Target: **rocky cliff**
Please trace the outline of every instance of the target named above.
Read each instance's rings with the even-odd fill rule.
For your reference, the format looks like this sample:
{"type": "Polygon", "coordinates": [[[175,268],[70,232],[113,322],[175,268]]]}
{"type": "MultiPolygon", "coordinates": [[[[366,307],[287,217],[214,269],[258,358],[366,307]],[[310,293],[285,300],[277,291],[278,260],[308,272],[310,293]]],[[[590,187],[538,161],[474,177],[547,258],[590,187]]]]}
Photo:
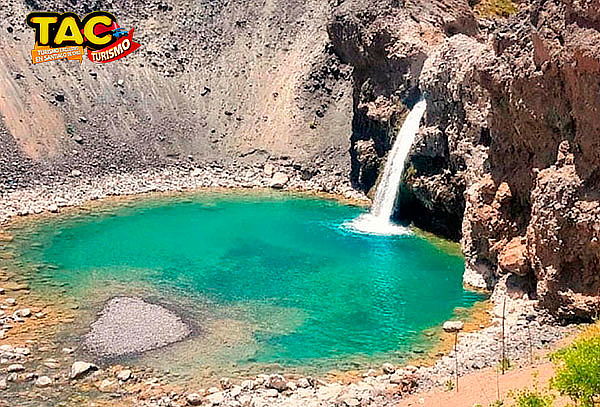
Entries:
{"type": "Polygon", "coordinates": [[[362,5],[349,3],[339,7],[328,29],[335,49],[343,61],[354,67],[354,113],[352,143],[353,179],[357,186],[367,191],[375,184],[381,163],[406,108],[415,94],[422,93],[429,103],[424,125],[414,146],[403,183],[399,216],[420,226],[461,240],[466,258],[465,281],[471,285],[516,295],[539,296],[540,303],[566,319],[586,318],[598,312],[600,288],[600,191],[600,115],[600,2],[560,0],[520,2],[518,13],[506,19],[477,19],[466,0],[430,2],[420,1],[393,2],[364,9],[362,5]]]}

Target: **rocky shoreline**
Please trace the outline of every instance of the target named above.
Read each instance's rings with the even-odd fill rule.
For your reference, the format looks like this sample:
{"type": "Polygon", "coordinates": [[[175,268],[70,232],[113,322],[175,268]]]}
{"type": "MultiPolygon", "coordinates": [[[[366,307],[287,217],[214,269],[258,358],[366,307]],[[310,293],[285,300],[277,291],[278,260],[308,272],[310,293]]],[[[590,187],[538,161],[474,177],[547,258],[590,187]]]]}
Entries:
{"type": "MultiPolygon", "coordinates": [[[[284,373],[258,376],[250,378],[221,378],[218,385],[202,388],[174,384],[175,378],[169,375],[168,366],[162,372],[148,368],[116,365],[97,365],[87,360],[78,360],[77,351],[72,348],[55,349],[61,356],[47,357],[48,347],[31,339],[20,342],[19,335],[12,337],[13,325],[26,326],[48,317],[35,304],[28,305],[29,292],[5,290],[0,301],[3,312],[1,322],[5,338],[0,348],[0,406],[13,406],[16,399],[24,406],[33,405],[39,406],[41,401],[60,400],[73,394],[110,404],[111,400],[118,400],[119,406],[162,407],[180,407],[189,405],[242,407],[265,406],[385,406],[398,401],[409,394],[430,389],[435,386],[451,386],[455,379],[456,355],[458,359],[460,376],[485,368],[498,367],[500,355],[503,307],[506,306],[504,325],[507,363],[512,367],[539,363],[540,352],[551,347],[567,335],[577,330],[575,326],[556,326],[544,312],[536,311],[534,301],[508,299],[505,305],[498,300],[490,311],[492,318],[492,325],[473,332],[459,333],[457,352],[438,353],[436,362],[431,366],[421,362],[401,367],[386,362],[381,368],[365,371],[354,377],[334,380],[330,378],[304,377],[284,373]]],[[[64,400],[63,404],[47,404],[70,406],[69,402],[64,400]]]]}
{"type": "Polygon", "coordinates": [[[0,191],[0,224],[16,216],[38,215],[45,212],[56,213],[63,208],[81,205],[86,202],[113,196],[123,196],[154,192],[179,192],[205,188],[258,189],[263,188],[331,194],[344,199],[360,203],[368,202],[365,195],[351,187],[349,180],[340,173],[308,175],[292,166],[278,166],[268,163],[262,166],[241,166],[230,168],[217,164],[189,169],[172,168],[155,170],[147,170],[124,174],[112,174],[96,178],[89,178],[77,170],[71,172],[69,177],[64,180],[45,185],[13,191],[0,191]]]}
{"type": "MultiPolygon", "coordinates": [[[[18,342],[19,335],[12,338],[13,326],[30,324],[47,318],[38,306],[27,306],[29,290],[13,291],[17,287],[5,278],[3,283],[7,288],[1,296],[3,344],[0,348],[0,405],[11,405],[17,399],[27,405],[24,396],[33,404],[43,400],[59,399],[67,394],[85,394],[107,400],[119,400],[118,404],[151,407],[172,407],[189,405],[224,406],[324,406],[336,405],[352,407],[361,405],[384,406],[399,400],[407,394],[452,382],[455,376],[456,356],[459,360],[459,375],[498,365],[501,342],[502,307],[505,297],[497,293],[493,299],[495,305],[491,311],[492,325],[473,332],[460,333],[457,352],[434,354],[438,359],[433,366],[423,363],[401,367],[387,363],[377,370],[370,370],[345,380],[333,380],[285,374],[259,375],[253,378],[221,379],[220,385],[206,388],[187,388],[173,385],[165,372],[121,366],[99,366],[87,361],[77,360],[73,349],[56,350],[62,357],[45,358],[46,347],[30,339],[23,343],[18,342]]],[[[337,175],[316,176],[306,180],[293,168],[248,167],[235,173],[222,167],[187,170],[170,169],[126,175],[113,175],[93,180],[73,173],[69,182],[1,194],[0,203],[0,221],[5,222],[16,216],[20,217],[48,212],[59,212],[64,208],[111,196],[139,194],[149,192],[187,191],[200,188],[272,188],[296,191],[325,192],[358,202],[365,202],[365,197],[352,189],[346,180],[337,175]]],[[[535,301],[506,298],[505,329],[506,354],[512,366],[534,363],[536,351],[550,347],[575,329],[556,325],[544,312],[535,309],[535,301]]]]}

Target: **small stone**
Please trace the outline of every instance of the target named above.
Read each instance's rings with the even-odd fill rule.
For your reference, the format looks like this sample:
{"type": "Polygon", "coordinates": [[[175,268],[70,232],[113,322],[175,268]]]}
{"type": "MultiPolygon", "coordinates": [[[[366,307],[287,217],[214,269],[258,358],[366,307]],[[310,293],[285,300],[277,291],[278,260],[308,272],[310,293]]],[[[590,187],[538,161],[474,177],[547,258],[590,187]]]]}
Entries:
{"type": "Polygon", "coordinates": [[[24,308],[20,310],[19,309],[18,313],[21,317],[26,318],[30,317],[32,314],[31,310],[28,308],[24,308]]]}
{"type": "Polygon", "coordinates": [[[269,184],[271,188],[277,189],[281,189],[285,187],[285,186],[289,181],[289,177],[286,173],[278,172],[273,175],[273,176],[269,184]]]}
{"type": "Polygon", "coordinates": [[[132,371],[128,369],[124,369],[126,370],[121,370],[117,375],[117,379],[124,382],[130,379],[132,375],[132,371]]]}
{"type": "Polygon", "coordinates": [[[253,405],[252,402],[252,396],[248,395],[241,395],[238,399],[238,400],[242,407],[249,407],[253,405]]]}
{"type": "Polygon", "coordinates": [[[92,371],[98,370],[98,367],[96,365],[86,362],[81,361],[77,361],[73,363],[71,368],[70,377],[72,379],[76,379],[80,378],[84,376],[92,371]]]}
{"type": "Polygon", "coordinates": [[[280,391],[285,391],[287,388],[287,382],[283,376],[278,374],[272,374],[274,375],[270,375],[266,385],[267,387],[280,391]]]}
{"type": "Polygon", "coordinates": [[[58,213],[59,211],[58,205],[52,204],[48,206],[47,210],[52,213],[58,213]]]}
{"type": "Polygon", "coordinates": [[[444,332],[451,333],[455,333],[461,331],[464,327],[464,323],[461,321],[447,321],[443,324],[443,328],[444,332]]]}
{"type": "Polygon", "coordinates": [[[0,390],[6,390],[8,388],[8,384],[6,378],[1,378],[0,381],[0,390]]]}
{"type": "Polygon", "coordinates": [[[373,369],[372,369],[367,370],[363,375],[363,377],[374,377],[378,375],[378,374],[377,370],[373,369]]]}
{"type": "Polygon", "coordinates": [[[118,390],[118,384],[116,381],[108,379],[104,379],[98,386],[98,390],[104,393],[110,393],[114,392],[118,390]]]}
{"type": "Polygon", "coordinates": [[[390,363],[384,363],[382,366],[382,371],[386,374],[392,374],[396,371],[396,367],[392,364],[390,363]]]}
{"type": "Polygon", "coordinates": [[[25,367],[21,364],[12,364],[8,366],[7,371],[10,373],[21,372],[25,370],[25,367]]]}
{"type": "Polygon", "coordinates": [[[57,362],[53,361],[48,361],[43,363],[44,366],[50,369],[58,369],[60,366],[61,365],[57,362]]]}
{"type": "Polygon", "coordinates": [[[344,399],[344,404],[348,407],[357,407],[360,405],[360,401],[358,399],[354,398],[350,398],[345,400],[344,399]]]}
{"type": "Polygon", "coordinates": [[[279,392],[275,389],[269,389],[265,391],[264,396],[268,398],[275,398],[279,396],[279,392]]]}
{"type": "Polygon", "coordinates": [[[52,380],[50,377],[46,376],[40,376],[35,382],[35,386],[40,387],[47,387],[51,385],[52,384],[52,380]]]}
{"type": "Polygon", "coordinates": [[[62,351],[63,353],[68,354],[72,354],[75,350],[76,349],[70,348],[63,348],[62,351]]]}
{"type": "Polygon", "coordinates": [[[225,397],[223,393],[224,392],[218,392],[211,394],[206,397],[207,401],[208,401],[213,405],[217,405],[221,404],[225,401],[225,397]]]}
{"type": "Polygon", "coordinates": [[[417,372],[418,368],[417,366],[412,365],[408,365],[404,368],[407,372],[412,373],[413,373],[417,372]]]}
{"type": "Polygon", "coordinates": [[[255,388],[256,384],[253,380],[245,380],[241,382],[241,387],[245,390],[252,390],[255,388]]]}
{"type": "Polygon", "coordinates": [[[4,301],[10,306],[12,306],[16,305],[17,302],[15,298],[8,298],[4,301]]]}
{"type": "Polygon", "coordinates": [[[238,386],[234,385],[229,391],[229,395],[234,398],[235,398],[241,394],[242,390],[241,386],[238,386]]]}
{"type": "Polygon", "coordinates": [[[233,387],[233,384],[229,378],[221,378],[220,381],[221,388],[224,390],[231,389],[229,388],[233,387]]]}
{"type": "Polygon", "coordinates": [[[264,166],[263,171],[266,176],[271,177],[272,177],[275,171],[275,169],[274,165],[270,163],[266,163],[264,166]]]}
{"type": "Polygon", "coordinates": [[[307,388],[311,387],[311,381],[307,378],[300,378],[297,382],[297,386],[301,388],[307,388]]]}
{"type": "Polygon", "coordinates": [[[81,171],[74,169],[76,170],[72,170],[70,174],[71,177],[80,177],[82,175],[81,171]]]}
{"type": "Polygon", "coordinates": [[[193,406],[197,406],[202,404],[202,396],[196,393],[189,393],[191,394],[187,394],[186,398],[187,404],[193,406]]]}
{"type": "Polygon", "coordinates": [[[400,384],[402,383],[404,379],[404,375],[399,373],[394,373],[390,378],[390,383],[395,384],[400,384]]]}

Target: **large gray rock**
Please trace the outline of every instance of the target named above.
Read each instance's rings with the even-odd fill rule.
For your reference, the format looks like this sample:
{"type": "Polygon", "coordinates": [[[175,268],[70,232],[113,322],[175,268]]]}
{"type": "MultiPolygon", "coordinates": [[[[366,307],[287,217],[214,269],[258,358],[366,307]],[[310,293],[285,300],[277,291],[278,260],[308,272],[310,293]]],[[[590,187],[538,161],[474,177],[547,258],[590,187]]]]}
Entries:
{"type": "Polygon", "coordinates": [[[86,350],[103,357],[114,357],[140,353],[159,348],[179,341],[187,337],[191,332],[190,328],[173,312],[159,305],[149,303],[139,298],[122,297],[112,299],[106,304],[97,321],[92,324],[90,332],[86,335],[83,344],[86,350]]]}

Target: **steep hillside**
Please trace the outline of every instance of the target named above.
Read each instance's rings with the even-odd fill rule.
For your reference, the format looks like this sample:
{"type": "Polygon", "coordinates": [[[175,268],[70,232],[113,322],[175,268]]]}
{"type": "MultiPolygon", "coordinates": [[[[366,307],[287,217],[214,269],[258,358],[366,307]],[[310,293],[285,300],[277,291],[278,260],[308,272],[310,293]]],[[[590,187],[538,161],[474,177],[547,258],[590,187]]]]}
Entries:
{"type": "Polygon", "coordinates": [[[307,173],[346,169],[350,108],[349,72],[341,69],[329,46],[325,27],[331,8],[324,2],[276,1],[252,2],[224,1],[120,2],[43,2],[11,0],[0,9],[2,24],[0,36],[0,138],[0,182],[9,188],[27,185],[41,177],[46,182],[66,176],[76,169],[87,175],[175,164],[188,166],[209,162],[217,162],[231,166],[240,163],[260,164],[269,159],[307,168],[307,173]],[[95,9],[113,12],[123,27],[135,29],[135,37],[143,48],[121,61],[107,64],[67,62],[30,65],[30,52],[33,45],[33,32],[25,23],[26,14],[34,10],[79,12],[80,16],[95,9]]]}

